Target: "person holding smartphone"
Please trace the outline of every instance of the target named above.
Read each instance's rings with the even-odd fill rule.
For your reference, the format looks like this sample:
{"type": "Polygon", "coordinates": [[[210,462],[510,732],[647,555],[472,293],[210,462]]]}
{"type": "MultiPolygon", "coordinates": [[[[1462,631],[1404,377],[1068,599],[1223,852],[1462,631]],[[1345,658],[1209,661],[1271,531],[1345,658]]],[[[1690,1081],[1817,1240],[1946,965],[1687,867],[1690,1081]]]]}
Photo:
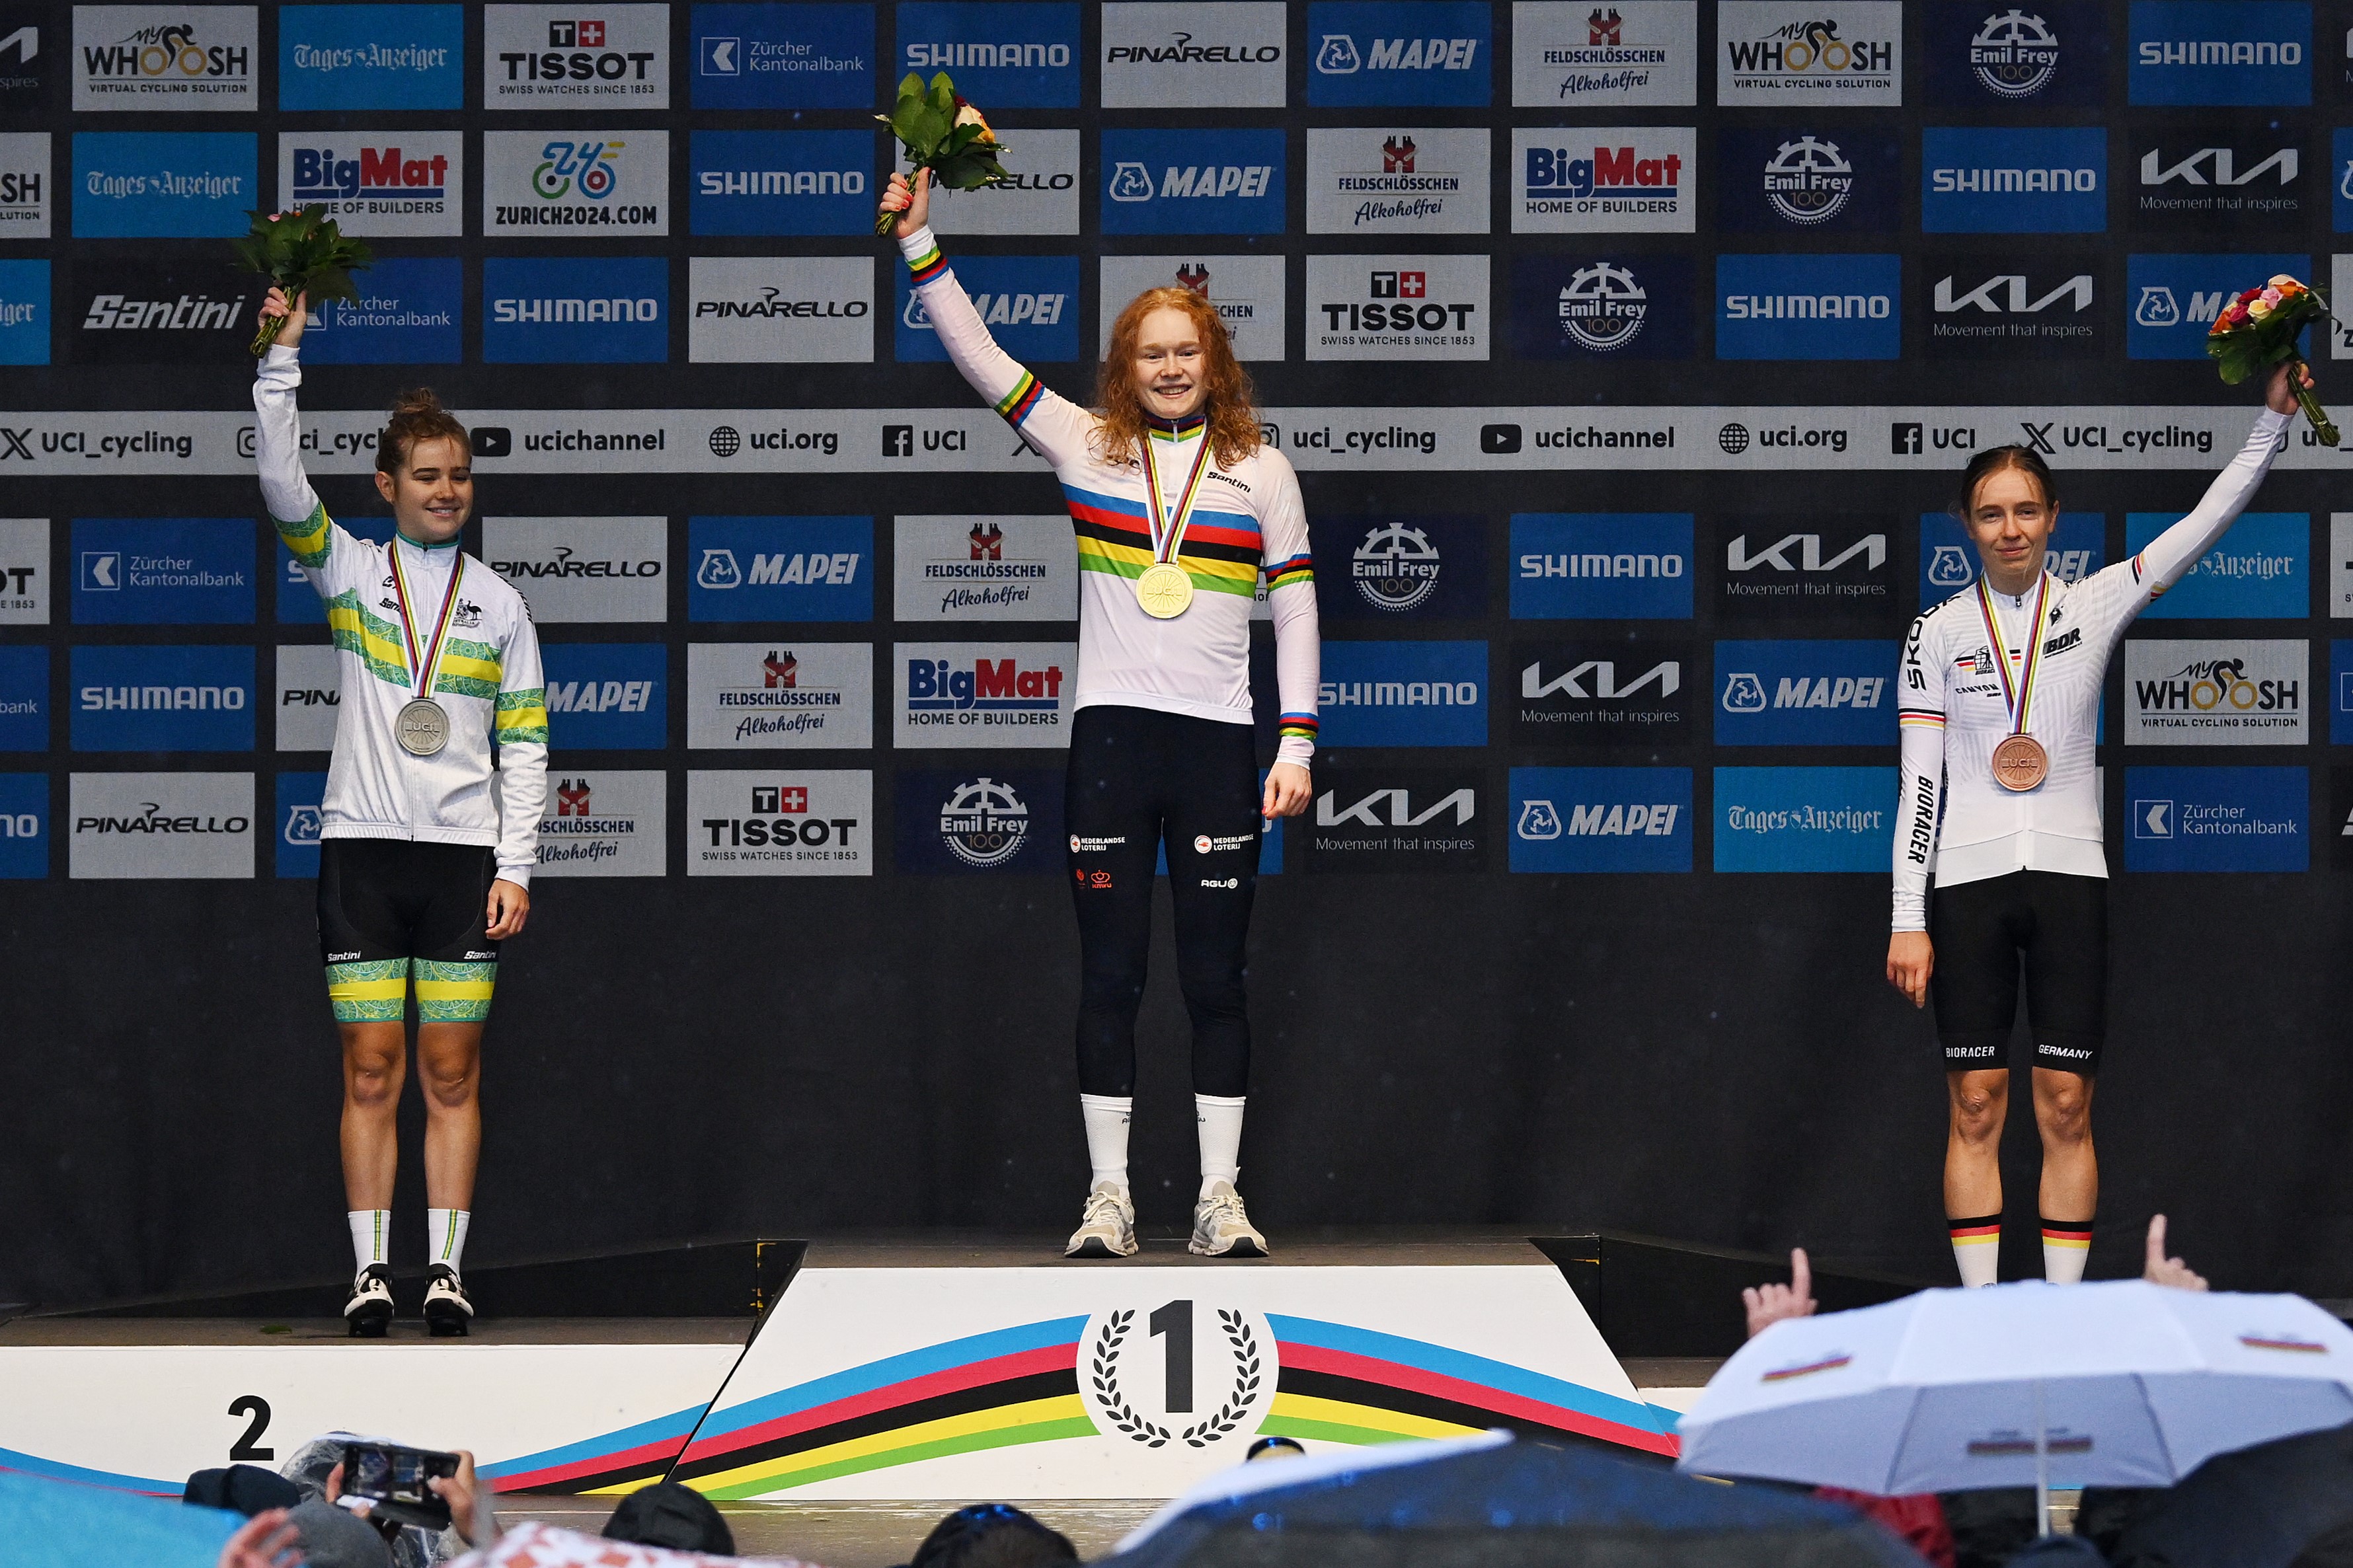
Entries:
{"type": "Polygon", "coordinates": [[[459,1275],[480,1143],[480,1058],[502,941],[523,930],[544,795],[548,722],[537,636],[522,595],[458,544],[474,506],[470,433],[427,390],[402,394],[377,443],[375,487],[395,515],[395,539],[384,546],[354,536],[330,519],[302,468],[297,394],[306,300],[271,289],[260,313],[287,322],[259,365],[254,389],[261,492],[276,530],[324,603],[341,679],[337,730],[322,807],[317,931],[344,1063],[341,1148],[356,1276],[344,1315],[353,1336],[384,1336],[394,1314],[387,1242],[397,1155],[396,1114],[406,1063],[406,1016],[412,979],[419,1023],[416,1050],[427,1117],[424,1149],[430,1275],[423,1310],[435,1336],[464,1336],[474,1312],[459,1275]]]}

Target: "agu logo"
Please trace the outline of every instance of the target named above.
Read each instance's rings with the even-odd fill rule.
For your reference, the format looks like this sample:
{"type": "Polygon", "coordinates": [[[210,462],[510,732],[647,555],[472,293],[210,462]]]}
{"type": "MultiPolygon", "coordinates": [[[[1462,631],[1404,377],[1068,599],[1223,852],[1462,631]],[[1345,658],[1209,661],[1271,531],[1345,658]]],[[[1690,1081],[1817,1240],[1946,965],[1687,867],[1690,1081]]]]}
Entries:
{"type": "Polygon", "coordinates": [[[1510,869],[1514,873],[1689,872],[1693,864],[1693,775],[1689,768],[1529,768],[1510,770],[1510,869]]]}
{"type": "Polygon", "coordinates": [[[1315,107],[1415,104],[1482,107],[1490,103],[1493,16],[1488,5],[1460,0],[1314,0],[1308,8],[1307,35],[1311,56],[1307,102],[1315,107]]]}

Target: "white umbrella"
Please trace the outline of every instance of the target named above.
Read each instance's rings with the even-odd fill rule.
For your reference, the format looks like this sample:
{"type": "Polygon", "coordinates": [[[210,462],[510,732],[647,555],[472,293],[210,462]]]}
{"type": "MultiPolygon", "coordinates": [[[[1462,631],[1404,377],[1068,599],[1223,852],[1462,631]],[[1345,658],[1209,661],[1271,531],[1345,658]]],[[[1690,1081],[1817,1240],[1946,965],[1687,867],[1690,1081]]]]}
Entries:
{"type": "Polygon", "coordinates": [[[2063,1485],[2169,1486],[2214,1454],[2353,1421],[2353,1331],[2301,1296],[2194,1292],[2133,1280],[2057,1287],[2039,1282],[1927,1291],[1876,1307],[1778,1321],[1756,1337],[1721,1368],[1679,1425],[1682,1469],[1708,1475],[1764,1477],[1888,1495],[2033,1485],[2046,1496],[2054,1471],[2063,1485]]]}

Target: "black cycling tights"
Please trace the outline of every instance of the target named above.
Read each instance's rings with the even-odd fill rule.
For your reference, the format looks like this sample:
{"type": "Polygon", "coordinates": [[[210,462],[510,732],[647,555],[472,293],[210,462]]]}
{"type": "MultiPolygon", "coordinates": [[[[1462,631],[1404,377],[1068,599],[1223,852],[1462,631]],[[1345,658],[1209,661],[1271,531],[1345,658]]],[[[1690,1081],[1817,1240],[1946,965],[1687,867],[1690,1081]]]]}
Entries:
{"type": "Polygon", "coordinates": [[[1192,1079],[1195,1093],[1237,1098],[1247,1093],[1250,1048],[1245,1001],[1245,947],[1262,828],[1251,726],[1107,704],[1081,709],[1073,719],[1066,800],[1068,863],[1082,944],[1082,984],[1077,1030],[1078,1073],[1082,1093],[1129,1097],[1135,1080],[1134,1025],[1146,977],[1156,847],[1165,839],[1172,889],[1179,983],[1193,1027],[1192,1079]]]}

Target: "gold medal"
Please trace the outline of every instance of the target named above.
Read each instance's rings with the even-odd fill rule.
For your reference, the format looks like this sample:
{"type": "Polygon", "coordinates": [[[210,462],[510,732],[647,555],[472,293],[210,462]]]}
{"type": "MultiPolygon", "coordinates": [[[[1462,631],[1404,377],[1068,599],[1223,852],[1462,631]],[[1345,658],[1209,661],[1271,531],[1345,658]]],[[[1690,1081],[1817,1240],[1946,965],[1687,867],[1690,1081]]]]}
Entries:
{"type": "Polygon", "coordinates": [[[2049,772],[2049,755],[2040,742],[2031,736],[2014,732],[1998,743],[1991,753],[1991,769],[1995,781],[2006,789],[2019,793],[2032,791],[2043,783],[2049,772]]]}
{"type": "Polygon", "coordinates": [[[1181,567],[1164,562],[1149,566],[1134,582],[1138,603],[1147,615],[1158,619],[1172,619],[1184,614],[1192,602],[1195,590],[1188,574],[1181,567]]]}
{"type": "Polygon", "coordinates": [[[1154,560],[1135,579],[1134,586],[1139,606],[1153,618],[1166,620],[1183,616],[1193,602],[1195,587],[1190,575],[1179,562],[1179,552],[1210,457],[1210,443],[1206,426],[1200,431],[1194,464],[1178,496],[1164,514],[1161,478],[1155,455],[1155,432],[1145,432],[1142,454],[1146,488],[1154,560]]]}

